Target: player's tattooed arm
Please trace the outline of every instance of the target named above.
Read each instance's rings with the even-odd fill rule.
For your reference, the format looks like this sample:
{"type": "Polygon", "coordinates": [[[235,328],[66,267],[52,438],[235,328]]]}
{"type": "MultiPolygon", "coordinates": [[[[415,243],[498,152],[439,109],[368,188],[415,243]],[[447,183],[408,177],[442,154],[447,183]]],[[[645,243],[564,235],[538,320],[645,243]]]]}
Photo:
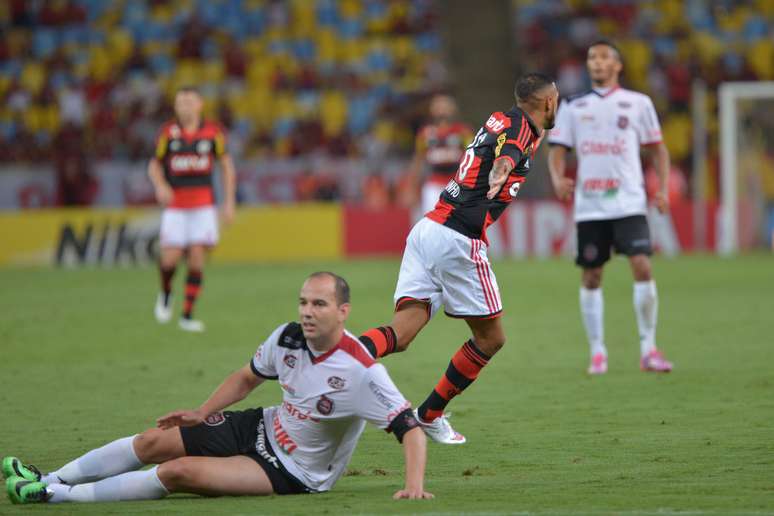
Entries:
{"type": "Polygon", "coordinates": [[[505,159],[503,158],[495,160],[489,174],[489,189],[486,197],[491,200],[496,196],[506,182],[509,175],[514,167],[514,163],[512,159],[505,159]]]}

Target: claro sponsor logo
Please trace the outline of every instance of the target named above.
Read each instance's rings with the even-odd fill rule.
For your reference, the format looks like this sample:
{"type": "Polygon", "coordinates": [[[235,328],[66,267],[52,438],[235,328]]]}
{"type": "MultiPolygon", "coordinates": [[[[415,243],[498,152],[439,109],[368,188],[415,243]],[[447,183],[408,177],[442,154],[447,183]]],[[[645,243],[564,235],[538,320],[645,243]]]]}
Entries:
{"type": "Polygon", "coordinates": [[[580,146],[580,151],[581,155],[612,155],[617,156],[625,154],[626,150],[625,141],[616,139],[613,143],[594,141],[583,141],[580,146]]]}

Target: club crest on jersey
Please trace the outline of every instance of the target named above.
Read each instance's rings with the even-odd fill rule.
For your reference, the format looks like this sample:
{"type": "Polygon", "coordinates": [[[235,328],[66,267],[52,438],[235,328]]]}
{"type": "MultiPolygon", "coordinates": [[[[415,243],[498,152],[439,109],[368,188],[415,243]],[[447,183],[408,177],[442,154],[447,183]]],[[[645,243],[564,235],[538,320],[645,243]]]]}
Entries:
{"type": "Polygon", "coordinates": [[[317,402],[316,407],[318,412],[323,415],[329,415],[333,412],[334,408],[334,403],[331,399],[324,395],[323,394],[317,402]]]}
{"type": "Polygon", "coordinates": [[[617,126],[621,129],[626,129],[629,124],[629,120],[627,116],[621,115],[618,119],[617,126]]]}
{"type": "Polygon", "coordinates": [[[225,422],[225,417],[222,412],[217,412],[212,414],[211,414],[204,419],[204,423],[208,426],[219,426],[225,422]]]}
{"type": "Polygon", "coordinates": [[[196,147],[197,153],[202,154],[206,154],[211,152],[212,146],[211,142],[207,140],[203,140],[198,142],[196,147]]]}
{"type": "Polygon", "coordinates": [[[297,362],[297,359],[295,355],[290,354],[286,354],[283,358],[283,362],[290,368],[294,368],[297,362]]]}
{"type": "Polygon", "coordinates": [[[516,182],[511,185],[509,189],[509,193],[512,198],[516,197],[520,189],[521,183],[517,182],[516,182]]]}
{"type": "Polygon", "coordinates": [[[178,125],[172,125],[170,128],[169,133],[171,138],[174,139],[180,138],[181,134],[181,131],[178,125]]]}
{"type": "Polygon", "coordinates": [[[172,140],[170,144],[170,149],[172,152],[176,152],[180,150],[181,146],[181,142],[178,140],[172,140]]]}
{"type": "Polygon", "coordinates": [[[332,376],[327,379],[328,385],[332,388],[336,390],[340,390],[344,388],[346,383],[345,379],[337,376],[332,376]]]}

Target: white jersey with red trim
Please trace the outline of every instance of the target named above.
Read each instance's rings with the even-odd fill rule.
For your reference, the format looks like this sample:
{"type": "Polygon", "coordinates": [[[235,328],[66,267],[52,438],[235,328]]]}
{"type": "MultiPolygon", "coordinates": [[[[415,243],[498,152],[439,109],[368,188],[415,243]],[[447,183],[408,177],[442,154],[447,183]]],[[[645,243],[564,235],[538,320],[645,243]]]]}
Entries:
{"type": "Polygon", "coordinates": [[[612,219],[647,213],[647,202],[639,147],[661,142],[662,136],[657,114],[650,98],[644,94],[620,88],[615,88],[603,94],[594,91],[566,100],[560,105],[555,126],[548,136],[549,143],[575,149],[578,162],[574,210],[576,221],[612,219]]]}
{"type": "Polygon", "coordinates": [[[336,346],[324,354],[316,356],[308,348],[300,327],[296,322],[279,326],[258,349],[250,364],[254,373],[261,377],[278,380],[283,392],[283,405],[263,409],[268,440],[286,470],[314,491],[328,491],[345,471],[367,421],[386,431],[395,417],[410,406],[391,380],[385,368],[374,360],[360,341],[347,330],[336,346]]]}

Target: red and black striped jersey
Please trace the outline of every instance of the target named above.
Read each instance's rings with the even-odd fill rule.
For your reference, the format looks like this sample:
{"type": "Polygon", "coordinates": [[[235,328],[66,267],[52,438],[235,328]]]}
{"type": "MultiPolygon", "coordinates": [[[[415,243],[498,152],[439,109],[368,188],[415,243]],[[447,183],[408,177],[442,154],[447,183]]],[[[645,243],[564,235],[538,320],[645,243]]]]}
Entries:
{"type": "Polygon", "coordinates": [[[222,156],[225,152],[225,134],[220,125],[210,121],[203,121],[194,132],[186,132],[175,119],[163,124],[157,137],[155,157],[161,162],[166,179],[174,191],[174,197],[170,207],[177,208],[193,208],[211,205],[215,203],[212,178],[215,158],[222,156]]]}
{"type": "Polygon", "coordinates": [[[487,241],[486,230],[502,213],[516,196],[529,171],[530,162],[543,134],[525,112],[515,106],[506,113],[496,112],[491,115],[468,146],[453,179],[448,183],[435,208],[426,215],[430,219],[449,227],[468,237],[487,241]],[[486,198],[489,187],[489,173],[495,161],[501,159],[509,160],[514,167],[504,185],[493,200],[486,198]]]}
{"type": "Polygon", "coordinates": [[[430,179],[435,182],[445,183],[452,178],[465,151],[465,145],[473,136],[472,130],[466,124],[459,122],[448,124],[429,124],[421,128],[417,134],[415,144],[416,152],[423,157],[425,163],[429,166],[431,173],[430,179]]]}

